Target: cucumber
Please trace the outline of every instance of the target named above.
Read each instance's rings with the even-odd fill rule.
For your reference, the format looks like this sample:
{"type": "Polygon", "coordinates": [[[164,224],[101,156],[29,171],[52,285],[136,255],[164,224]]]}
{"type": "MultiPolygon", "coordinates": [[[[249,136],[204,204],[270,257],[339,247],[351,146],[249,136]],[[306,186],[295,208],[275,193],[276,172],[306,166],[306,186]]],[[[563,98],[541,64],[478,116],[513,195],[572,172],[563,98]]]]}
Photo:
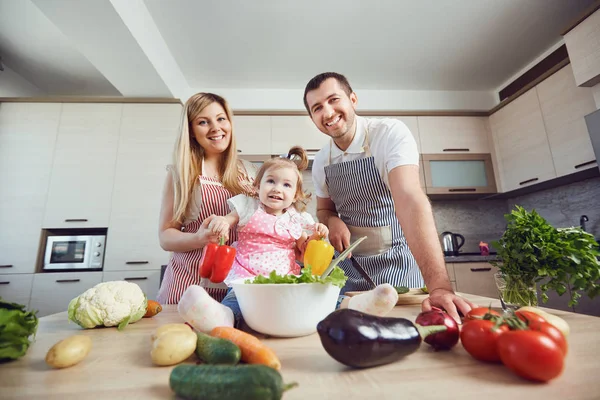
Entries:
{"type": "Polygon", "coordinates": [[[241,360],[241,349],[236,344],[229,340],[211,336],[201,332],[197,332],[197,344],[195,353],[200,360],[208,364],[222,364],[235,365],[241,360]]]}
{"type": "Polygon", "coordinates": [[[180,397],[190,400],[280,400],[284,392],[298,384],[294,383],[285,385],[279,371],[264,365],[256,364],[222,365],[201,365],[179,364],[171,371],[169,382],[171,389],[180,397]]]}

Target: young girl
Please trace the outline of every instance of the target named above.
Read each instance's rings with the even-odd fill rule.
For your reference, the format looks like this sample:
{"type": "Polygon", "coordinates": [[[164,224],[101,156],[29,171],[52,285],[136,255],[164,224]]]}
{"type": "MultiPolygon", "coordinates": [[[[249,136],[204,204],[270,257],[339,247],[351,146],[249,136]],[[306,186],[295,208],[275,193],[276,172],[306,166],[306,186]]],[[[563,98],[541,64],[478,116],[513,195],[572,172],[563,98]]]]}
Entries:
{"type": "MultiPolygon", "coordinates": [[[[280,275],[300,273],[300,268],[296,261],[296,256],[303,253],[305,245],[310,239],[328,236],[328,228],[323,224],[314,222],[310,214],[303,212],[309,197],[302,191],[302,176],[299,172],[306,168],[308,163],[305,151],[299,147],[293,147],[286,157],[274,158],[265,162],[257,174],[255,184],[259,199],[245,195],[239,195],[227,200],[232,212],[224,216],[211,216],[208,229],[216,235],[227,237],[230,227],[237,223],[238,231],[238,241],[236,245],[236,257],[230,272],[225,281],[228,287],[233,280],[241,278],[250,278],[260,274],[267,276],[273,269],[280,275]],[[305,230],[313,232],[309,238],[305,230]],[[292,159],[300,160],[297,165],[292,159]]],[[[210,298],[200,286],[191,286],[183,295],[178,306],[178,311],[182,317],[199,331],[208,332],[215,326],[236,326],[242,319],[242,314],[233,290],[231,288],[220,304],[210,298]]],[[[398,295],[391,285],[386,285],[393,290],[392,299],[386,292],[386,308],[388,312],[395,303],[393,295],[398,295]]],[[[364,304],[369,307],[380,300],[374,300],[364,304]]]]}

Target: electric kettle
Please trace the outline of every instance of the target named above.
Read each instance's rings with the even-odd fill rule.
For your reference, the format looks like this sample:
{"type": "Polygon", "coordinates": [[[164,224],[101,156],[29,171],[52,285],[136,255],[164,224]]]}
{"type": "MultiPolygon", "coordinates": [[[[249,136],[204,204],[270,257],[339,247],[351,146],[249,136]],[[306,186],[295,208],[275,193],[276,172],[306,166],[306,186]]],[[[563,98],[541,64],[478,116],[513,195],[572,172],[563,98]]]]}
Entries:
{"type": "Polygon", "coordinates": [[[441,235],[441,242],[443,250],[445,256],[459,256],[459,249],[465,244],[465,240],[464,236],[450,232],[443,232],[441,235]],[[458,238],[460,240],[460,244],[459,242],[458,238]]]}

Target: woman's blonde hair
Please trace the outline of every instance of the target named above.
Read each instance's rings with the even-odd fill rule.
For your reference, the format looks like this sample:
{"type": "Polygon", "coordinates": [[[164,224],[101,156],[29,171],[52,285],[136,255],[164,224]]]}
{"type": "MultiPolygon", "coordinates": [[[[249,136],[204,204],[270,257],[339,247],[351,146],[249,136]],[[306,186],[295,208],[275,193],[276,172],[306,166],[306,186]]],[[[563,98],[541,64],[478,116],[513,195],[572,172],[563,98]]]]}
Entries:
{"type": "Polygon", "coordinates": [[[258,172],[254,182],[254,186],[258,192],[258,190],[262,179],[267,170],[272,169],[291,168],[297,173],[297,179],[296,192],[294,198],[294,205],[297,210],[301,212],[305,210],[307,205],[310,200],[311,194],[303,192],[303,180],[301,172],[307,169],[308,165],[308,160],[306,152],[301,146],[294,146],[289,151],[287,155],[288,156],[272,158],[264,162],[258,172]]]}
{"type": "Polygon", "coordinates": [[[233,126],[231,110],[226,100],[221,96],[211,93],[204,93],[200,92],[190,97],[185,104],[182,113],[179,136],[174,149],[174,161],[175,173],[173,179],[174,199],[173,220],[179,222],[183,220],[190,202],[196,181],[202,173],[202,160],[204,156],[204,150],[195,138],[191,125],[206,107],[216,102],[222,106],[231,125],[231,139],[228,147],[221,155],[218,170],[223,186],[234,195],[246,192],[239,180],[239,176],[244,170],[238,162],[236,144],[233,126]]]}

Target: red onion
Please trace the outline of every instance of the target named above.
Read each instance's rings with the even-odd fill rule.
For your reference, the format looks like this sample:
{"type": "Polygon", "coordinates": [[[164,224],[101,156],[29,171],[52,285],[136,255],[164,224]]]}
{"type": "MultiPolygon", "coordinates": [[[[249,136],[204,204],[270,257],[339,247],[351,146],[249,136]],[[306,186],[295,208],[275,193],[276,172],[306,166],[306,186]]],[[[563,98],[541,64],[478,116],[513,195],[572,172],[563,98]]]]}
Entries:
{"type": "Polygon", "coordinates": [[[436,308],[430,311],[422,312],[416,317],[415,324],[423,326],[438,325],[442,325],[447,328],[445,331],[432,334],[425,337],[424,342],[432,346],[436,350],[446,350],[450,349],[458,343],[460,333],[458,325],[455,320],[442,310],[436,308]]]}

